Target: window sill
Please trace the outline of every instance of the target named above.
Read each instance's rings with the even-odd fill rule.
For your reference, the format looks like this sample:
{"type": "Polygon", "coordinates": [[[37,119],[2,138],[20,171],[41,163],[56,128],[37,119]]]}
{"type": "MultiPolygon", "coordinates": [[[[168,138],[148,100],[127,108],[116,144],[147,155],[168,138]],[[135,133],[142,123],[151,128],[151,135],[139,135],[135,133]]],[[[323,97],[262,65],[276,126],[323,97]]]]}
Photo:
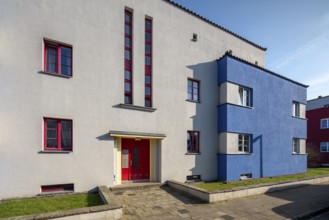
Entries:
{"type": "Polygon", "coordinates": [[[42,74],[49,75],[57,77],[66,78],[72,78],[72,75],[70,76],[60,74],[44,71],[40,71],[37,73],[42,74]]]}
{"type": "Polygon", "coordinates": [[[296,117],[297,116],[292,116],[292,118],[293,118],[304,120],[308,120],[306,118],[296,117]]]}
{"type": "Polygon", "coordinates": [[[246,108],[247,109],[251,109],[251,110],[255,108],[251,106],[245,106],[231,103],[221,103],[223,104],[219,104],[218,106],[225,105],[225,104],[234,106],[239,107],[246,108]]]}
{"type": "Polygon", "coordinates": [[[54,150],[42,150],[37,153],[42,154],[69,154],[74,152],[72,151],[68,151],[54,150]]]}
{"type": "Polygon", "coordinates": [[[189,99],[186,99],[186,101],[194,103],[201,103],[201,101],[197,101],[189,99]]]}
{"type": "Polygon", "coordinates": [[[153,112],[157,110],[156,108],[149,107],[139,106],[135,105],[127,104],[120,103],[118,106],[118,107],[126,109],[141,111],[148,112],[153,112]]]}
{"type": "Polygon", "coordinates": [[[307,153],[292,153],[292,155],[307,155],[307,153]]]}
{"type": "Polygon", "coordinates": [[[185,155],[201,155],[201,153],[185,153],[185,155]]]}
{"type": "Polygon", "coordinates": [[[227,155],[238,155],[249,156],[247,155],[251,156],[254,154],[252,153],[224,153],[226,154],[222,153],[218,153],[216,154],[227,155]]]}

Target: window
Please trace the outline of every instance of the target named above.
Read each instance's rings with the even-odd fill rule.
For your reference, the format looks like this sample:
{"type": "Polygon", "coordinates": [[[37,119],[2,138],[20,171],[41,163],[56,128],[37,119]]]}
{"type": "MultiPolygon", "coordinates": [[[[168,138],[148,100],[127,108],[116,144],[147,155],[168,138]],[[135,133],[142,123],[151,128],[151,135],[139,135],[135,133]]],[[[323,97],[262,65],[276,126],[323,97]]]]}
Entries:
{"type": "Polygon", "coordinates": [[[145,101],[145,107],[152,107],[152,20],[150,19],[145,19],[145,101]]]}
{"type": "Polygon", "coordinates": [[[188,79],[188,98],[186,99],[193,101],[199,102],[200,100],[200,81],[192,79],[188,79]]]}
{"type": "Polygon", "coordinates": [[[292,116],[295,117],[300,117],[300,104],[297,102],[293,102],[292,107],[292,116]]]}
{"type": "Polygon", "coordinates": [[[323,129],[329,128],[329,118],[325,118],[327,119],[321,119],[321,126],[320,124],[322,130],[323,129]]]}
{"type": "Polygon", "coordinates": [[[239,105],[250,107],[251,107],[251,90],[247,88],[243,87],[239,87],[239,99],[238,101],[239,105]]]}
{"type": "Polygon", "coordinates": [[[124,75],[125,79],[124,88],[124,103],[127,104],[132,104],[133,102],[132,98],[133,96],[133,89],[132,68],[132,58],[133,60],[132,53],[133,53],[132,48],[132,19],[132,14],[131,12],[126,10],[125,13],[124,40],[124,50],[125,68],[124,75]]]}
{"type": "Polygon", "coordinates": [[[50,150],[71,151],[72,149],[72,121],[70,120],[57,119],[45,118],[44,121],[44,149],[46,150],[50,150]]]}
{"type": "Polygon", "coordinates": [[[61,184],[59,185],[45,185],[41,186],[41,191],[42,193],[59,192],[73,192],[74,190],[74,184],[61,184]]]}
{"type": "Polygon", "coordinates": [[[200,152],[199,147],[199,142],[200,136],[199,131],[187,131],[187,152],[190,153],[198,153],[200,152]]]}
{"type": "Polygon", "coordinates": [[[329,152],[329,142],[321,142],[320,145],[320,151],[323,152],[329,152]]]}
{"type": "Polygon", "coordinates": [[[239,134],[238,137],[238,151],[242,153],[250,153],[250,145],[251,135],[247,134],[239,134]]]}
{"type": "Polygon", "coordinates": [[[49,41],[45,41],[44,44],[44,70],[47,72],[60,75],[68,76],[72,76],[72,48],[73,47],[49,41]]]}
{"type": "Polygon", "coordinates": [[[297,154],[300,152],[300,140],[296,138],[293,138],[292,145],[292,153],[297,154]]]}

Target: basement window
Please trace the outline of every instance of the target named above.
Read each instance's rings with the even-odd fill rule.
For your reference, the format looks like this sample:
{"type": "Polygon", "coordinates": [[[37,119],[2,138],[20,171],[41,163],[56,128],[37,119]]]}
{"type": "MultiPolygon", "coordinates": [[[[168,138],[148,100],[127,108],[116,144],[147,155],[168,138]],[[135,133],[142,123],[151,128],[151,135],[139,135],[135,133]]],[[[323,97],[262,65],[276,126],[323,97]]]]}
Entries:
{"type": "Polygon", "coordinates": [[[197,182],[201,181],[201,175],[190,175],[186,176],[186,182],[197,182]]]}
{"type": "Polygon", "coordinates": [[[246,173],[248,174],[241,174],[240,176],[240,180],[252,179],[250,178],[252,178],[252,174],[250,173],[246,173]]]}
{"type": "Polygon", "coordinates": [[[74,192],[74,184],[70,183],[72,184],[66,184],[50,185],[42,185],[41,188],[41,193],[55,193],[70,192],[74,192]]]}

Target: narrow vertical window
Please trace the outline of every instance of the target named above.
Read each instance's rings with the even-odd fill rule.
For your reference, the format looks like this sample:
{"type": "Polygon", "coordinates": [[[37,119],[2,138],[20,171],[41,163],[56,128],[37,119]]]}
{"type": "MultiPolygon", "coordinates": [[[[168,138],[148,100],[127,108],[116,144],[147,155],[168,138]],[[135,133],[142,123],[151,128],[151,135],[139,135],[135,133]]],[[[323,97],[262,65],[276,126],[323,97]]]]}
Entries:
{"type": "Polygon", "coordinates": [[[148,107],[152,107],[152,20],[148,19],[145,19],[145,106],[148,107]]]}
{"type": "Polygon", "coordinates": [[[200,149],[199,145],[200,139],[199,141],[200,133],[199,131],[187,131],[187,153],[192,153],[192,154],[196,153],[200,153],[200,149]]]}
{"type": "Polygon", "coordinates": [[[300,149],[299,151],[300,147],[300,140],[297,138],[293,138],[292,145],[292,151],[295,155],[296,154],[300,153],[300,149]]]}
{"type": "Polygon", "coordinates": [[[192,79],[188,79],[188,88],[187,95],[188,95],[187,99],[192,101],[199,102],[200,102],[200,81],[192,79]]]}
{"type": "Polygon", "coordinates": [[[124,71],[125,69],[124,76],[125,80],[124,87],[125,94],[124,95],[124,103],[127,104],[132,104],[133,102],[132,98],[133,94],[132,63],[132,35],[132,14],[131,12],[126,10],[125,13],[124,40],[124,54],[125,64],[124,71]]]}
{"type": "Polygon", "coordinates": [[[300,104],[297,102],[293,102],[292,107],[292,116],[295,117],[300,117],[300,104]]]}
{"type": "Polygon", "coordinates": [[[239,87],[239,104],[243,106],[251,107],[251,90],[247,88],[243,87],[239,87]]]}

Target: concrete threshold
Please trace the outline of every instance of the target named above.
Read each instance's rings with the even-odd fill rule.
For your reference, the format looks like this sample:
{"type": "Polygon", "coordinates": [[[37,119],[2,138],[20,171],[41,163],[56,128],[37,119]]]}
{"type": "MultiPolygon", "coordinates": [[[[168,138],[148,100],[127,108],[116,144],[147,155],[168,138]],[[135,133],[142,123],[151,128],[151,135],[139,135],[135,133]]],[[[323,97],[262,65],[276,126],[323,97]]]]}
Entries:
{"type": "Polygon", "coordinates": [[[198,188],[190,184],[186,184],[176,181],[171,180],[166,182],[169,186],[175,189],[183,192],[200,199],[208,203],[210,203],[228,200],[250,196],[263,194],[277,191],[290,189],[304,186],[309,185],[318,184],[326,182],[329,182],[329,176],[322,176],[324,177],[319,177],[297,180],[299,181],[290,181],[275,183],[263,184],[251,186],[234,188],[230,189],[214,191],[209,191],[198,188]]]}
{"type": "Polygon", "coordinates": [[[114,191],[113,192],[117,191],[134,190],[148,189],[153,188],[158,188],[164,185],[166,185],[165,184],[158,182],[130,182],[128,183],[123,183],[123,184],[112,187],[110,187],[110,191],[114,191]]]}

